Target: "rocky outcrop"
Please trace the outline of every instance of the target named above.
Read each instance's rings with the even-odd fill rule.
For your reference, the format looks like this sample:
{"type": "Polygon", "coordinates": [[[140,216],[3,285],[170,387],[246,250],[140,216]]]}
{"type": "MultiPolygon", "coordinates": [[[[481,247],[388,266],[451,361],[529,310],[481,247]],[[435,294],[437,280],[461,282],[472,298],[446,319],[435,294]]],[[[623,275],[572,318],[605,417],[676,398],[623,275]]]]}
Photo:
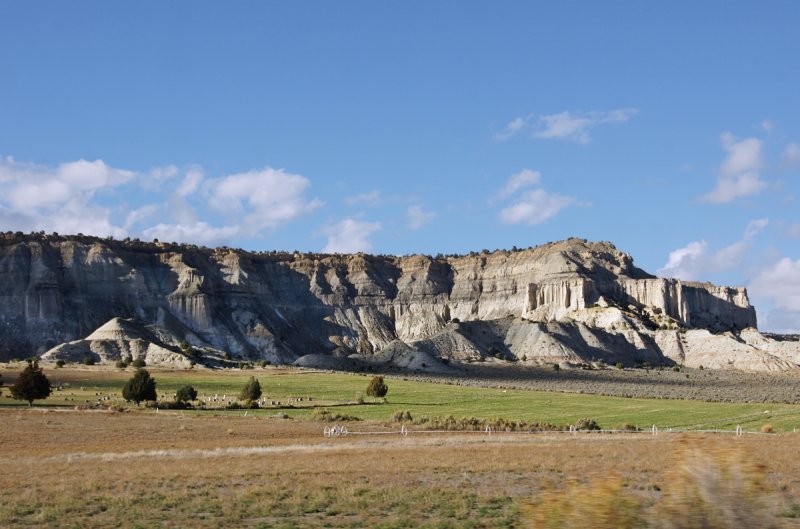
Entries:
{"type": "MultiPolygon", "coordinates": [[[[41,354],[61,344],[82,340],[114,317],[134,320],[169,350],[183,340],[194,347],[226,351],[237,357],[287,363],[308,355],[330,355],[334,350],[368,359],[400,350],[399,358],[408,356],[398,342],[413,348],[417,360],[425,355],[458,361],[499,356],[507,360],[581,362],[600,360],[627,364],[689,362],[692,349],[675,336],[678,331],[705,330],[712,336],[728,333],[749,347],[735,353],[740,356],[756,350],[769,353],[762,360],[720,365],[755,369],[775,356],[781,369],[797,364],[797,341],[781,344],[756,332],[756,315],[744,289],[656,278],[635,267],[631,257],[610,244],[571,239],[524,250],[441,257],[259,253],[225,248],[211,249],[188,245],[110,240],[79,236],[0,234],[0,353],[6,358],[41,354]]],[[[686,331],[683,341],[709,341],[686,331]]],[[[709,348],[727,348],[728,341],[709,348]]]]}

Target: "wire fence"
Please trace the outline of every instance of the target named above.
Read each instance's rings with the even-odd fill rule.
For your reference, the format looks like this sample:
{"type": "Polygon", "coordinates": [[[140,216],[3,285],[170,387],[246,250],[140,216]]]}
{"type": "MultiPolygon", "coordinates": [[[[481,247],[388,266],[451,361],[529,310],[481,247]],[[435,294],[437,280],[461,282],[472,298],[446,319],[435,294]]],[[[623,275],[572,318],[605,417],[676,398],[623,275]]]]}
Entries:
{"type": "Polygon", "coordinates": [[[736,436],[751,435],[771,435],[767,432],[745,430],[738,424],[734,430],[720,429],[662,428],[655,425],[649,428],[636,430],[628,429],[613,429],[585,430],[572,427],[568,430],[511,431],[492,428],[490,425],[481,430],[447,430],[413,429],[403,426],[398,430],[351,430],[345,425],[325,426],[323,433],[324,437],[367,436],[397,436],[406,437],[410,435],[427,435],[431,434],[442,435],[481,435],[485,436],[500,435],[508,436],[515,435],[558,435],[579,436],[613,434],[658,436],[662,434],[691,433],[722,434],[731,434],[736,436]]]}

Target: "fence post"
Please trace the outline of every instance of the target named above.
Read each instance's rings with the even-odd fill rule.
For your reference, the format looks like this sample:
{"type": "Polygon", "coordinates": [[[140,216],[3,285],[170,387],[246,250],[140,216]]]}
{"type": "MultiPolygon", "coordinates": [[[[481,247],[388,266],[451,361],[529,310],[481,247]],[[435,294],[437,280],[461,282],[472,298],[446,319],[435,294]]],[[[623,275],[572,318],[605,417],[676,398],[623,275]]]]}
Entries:
{"type": "Polygon", "coordinates": [[[657,436],[658,434],[658,429],[656,425],[654,423],[651,430],[653,436],[657,436]]]}

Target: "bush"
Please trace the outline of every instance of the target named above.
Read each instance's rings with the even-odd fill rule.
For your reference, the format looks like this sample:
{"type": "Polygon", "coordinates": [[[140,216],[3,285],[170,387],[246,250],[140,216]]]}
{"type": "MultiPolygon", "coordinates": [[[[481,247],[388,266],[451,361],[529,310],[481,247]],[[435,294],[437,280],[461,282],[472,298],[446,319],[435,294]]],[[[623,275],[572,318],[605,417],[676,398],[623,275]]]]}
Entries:
{"type": "Polygon", "coordinates": [[[145,358],[139,357],[137,358],[131,362],[131,365],[136,368],[139,369],[146,367],[146,363],[144,359],[145,358]]]}
{"type": "Polygon", "coordinates": [[[369,396],[377,398],[383,398],[388,392],[388,386],[386,385],[382,376],[373,376],[368,385],[365,393],[369,396]]]}
{"type": "Polygon", "coordinates": [[[255,377],[251,377],[242,389],[238,400],[247,401],[248,402],[257,400],[261,397],[262,393],[261,387],[259,382],[255,377]]]}
{"type": "Polygon", "coordinates": [[[185,385],[177,390],[175,398],[176,401],[184,403],[196,400],[197,398],[197,390],[190,385],[185,385]]]}
{"type": "Polygon", "coordinates": [[[615,365],[617,369],[621,370],[624,369],[624,364],[621,362],[617,362],[615,365]]]}
{"type": "Polygon", "coordinates": [[[141,401],[154,401],[157,399],[156,390],[156,382],[144,368],[138,368],[131,379],[128,380],[123,387],[122,394],[123,398],[127,401],[134,401],[138,407],[141,401]]]}
{"type": "Polygon", "coordinates": [[[313,419],[328,422],[353,421],[360,421],[363,420],[359,417],[351,415],[336,413],[332,413],[328,410],[324,409],[316,409],[313,415],[313,419]]]}
{"type": "Polygon", "coordinates": [[[581,418],[574,424],[575,430],[601,430],[601,427],[592,419],[581,418]]]}
{"type": "Polygon", "coordinates": [[[116,361],[115,366],[116,367],[120,369],[124,369],[128,366],[127,365],[124,360],[123,360],[119,359],[121,360],[116,361]]]}
{"type": "Polygon", "coordinates": [[[412,415],[409,410],[397,410],[393,415],[393,422],[403,422],[407,421],[409,422],[413,420],[412,415]]]}
{"type": "Polygon", "coordinates": [[[556,371],[560,371],[560,365],[558,363],[554,363],[553,366],[553,370],[556,371]]]}
{"type": "Polygon", "coordinates": [[[768,423],[769,424],[764,424],[761,428],[761,432],[764,433],[774,433],[774,430],[773,425],[768,423]]]}
{"type": "Polygon", "coordinates": [[[55,362],[56,367],[61,368],[65,366],[65,361],[60,359],[55,362]]]}
{"type": "Polygon", "coordinates": [[[95,365],[95,358],[89,355],[85,355],[83,359],[82,363],[88,366],[95,365]]]}
{"type": "Polygon", "coordinates": [[[624,423],[626,424],[619,425],[614,428],[617,430],[629,431],[633,432],[640,431],[640,430],[637,426],[630,423],[624,423]]]}
{"type": "Polygon", "coordinates": [[[28,401],[31,407],[33,400],[44,399],[48,397],[52,391],[48,378],[43,374],[42,370],[38,365],[38,360],[28,360],[28,365],[19,376],[14,384],[10,388],[11,394],[14,399],[28,401]]]}

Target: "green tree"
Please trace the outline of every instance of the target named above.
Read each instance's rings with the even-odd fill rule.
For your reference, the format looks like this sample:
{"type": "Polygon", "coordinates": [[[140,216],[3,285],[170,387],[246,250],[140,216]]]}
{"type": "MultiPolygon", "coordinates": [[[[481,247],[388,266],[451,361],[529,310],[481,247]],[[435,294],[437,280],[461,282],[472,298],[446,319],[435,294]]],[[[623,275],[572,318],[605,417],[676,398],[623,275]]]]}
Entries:
{"type": "Polygon", "coordinates": [[[187,385],[182,387],[177,390],[175,399],[177,402],[186,403],[197,399],[197,390],[190,385],[187,385]]]}
{"type": "Polygon", "coordinates": [[[388,392],[388,386],[386,385],[382,376],[373,376],[370,381],[367,387],[366,391],[367,395],[372,397],[383,398],[388,392]]]}
{"type": "Polygon", "coordinates": [[[255,377],[250,377],[250,378],[243,388],[240,394],[239,398],[240,400],[249,401],[247,402],[258,400],[262,394],[261,385],[255,377]]]}
{"type": "Polygon", "coordinates": [[[48,378],[43,374],[42,370],[38,365],[38,360],[28,360],[28,365],[19,376],[14,384],[9,388],[14,399],[28,401],[31,407],[33,400],[48,398],[52,391],[48,378]]]}
{"type": "Polygon", "coordinates": [[[134,360],[131,363],[132,366],[137,368],[141,368],[146,367],[146,363],[144,359],[145,358],[139,357],[134,360]]]}
{"type": "Polygon", "coordinates": [[[157,399],[156,390],[156,381],[152,378],[147,370],[139,368],[129,380],[125,384],[122,391],[123,398],[127,401],[134,401],[138,407],[141,401],[150,400],[154,401],[157,399]]]}

